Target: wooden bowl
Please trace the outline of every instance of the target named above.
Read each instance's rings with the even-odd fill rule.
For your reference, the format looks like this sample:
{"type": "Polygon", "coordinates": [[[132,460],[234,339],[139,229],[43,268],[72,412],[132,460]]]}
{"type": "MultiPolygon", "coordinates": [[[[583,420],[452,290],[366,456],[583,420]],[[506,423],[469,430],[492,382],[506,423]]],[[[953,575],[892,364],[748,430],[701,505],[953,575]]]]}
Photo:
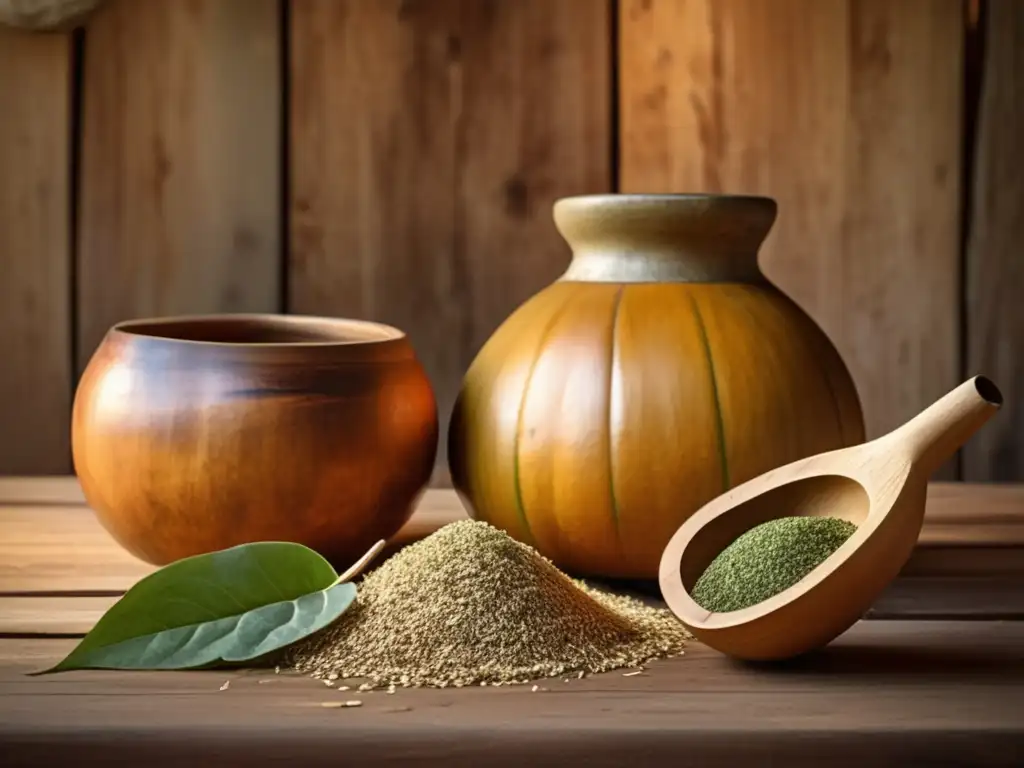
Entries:
{"type": "Polygon", "coordinates": [[[259,540],[286,540],[305,544],[344,568],[380,539],[388,539],[406,522],[431,475],[439,437],[436,404],[432,388],[404,333],[392,327],[362,321],[277,315],[221,315],[135,320],[112,327],[94,354],[78,385],[73,408],[72,445],[75,469],[87,500],[104,526],[127,550],[149,563],[163,564],[192,555],[259,540]]]}

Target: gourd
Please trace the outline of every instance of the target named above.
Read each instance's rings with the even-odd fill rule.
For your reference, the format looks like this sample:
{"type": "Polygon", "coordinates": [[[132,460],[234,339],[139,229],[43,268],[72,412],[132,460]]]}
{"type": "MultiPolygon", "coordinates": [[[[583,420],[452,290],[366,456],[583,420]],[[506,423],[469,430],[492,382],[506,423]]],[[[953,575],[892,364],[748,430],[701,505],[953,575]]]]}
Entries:
{"type": "Polygon", "coordinates": [[[472,514],[536,548],[562,568],[581,575],[654,579],[663,548],[685,519],[717,495],[772,468],[809,455],[864,441],[864,422],[854,383],[834,346],[810,317],[766,279],[757,266],[757,249],[774,221],[776,203],[768,198],[684,195],[603,195],[563,199],[555,205],[555,223],[574,251],[566,274],[520,306],[485,343],[468,370],[453,411],[447,442],[452,481],[472,514]]]}

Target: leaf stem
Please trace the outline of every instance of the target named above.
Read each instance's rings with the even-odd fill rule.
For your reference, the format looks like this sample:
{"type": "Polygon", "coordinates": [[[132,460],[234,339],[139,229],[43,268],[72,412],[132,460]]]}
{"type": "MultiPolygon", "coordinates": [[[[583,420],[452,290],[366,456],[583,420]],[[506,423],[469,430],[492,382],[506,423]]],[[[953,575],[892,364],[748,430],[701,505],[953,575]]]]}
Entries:
{"type": "Polygon", "coordinates": [[[370,563],[376,557],[386,544],[385,540],[378,540],[360,559],[341,574],[332,586],[349,581],[359,575],[370,563]]]}

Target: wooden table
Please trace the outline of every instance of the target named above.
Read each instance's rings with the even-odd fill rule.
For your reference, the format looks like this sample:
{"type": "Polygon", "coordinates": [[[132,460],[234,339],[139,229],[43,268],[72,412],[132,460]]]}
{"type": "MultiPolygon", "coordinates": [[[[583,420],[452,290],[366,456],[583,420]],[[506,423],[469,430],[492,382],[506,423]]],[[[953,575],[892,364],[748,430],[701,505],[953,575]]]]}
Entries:
{"type": "MultiPolygon", "coordinates": [[[[73,479],[0,479],[0,761],[1,765],[339,765],[350,764],[581,765],[742,765],[833,766],[954,764],[1024,765],[1024,487],[934,485],[931,489],[927,519],[918,549],[902,577],[857,626],[822,652],[784,665],[747,665],[734,662],[694,642],[682,658],[653,663],[643,675],[624,677],[620,671],[582,680],[543,682],[536,693],[531,686],[343,694],[310,679],[265,670],[149,673],[79,672],[36,678],[24,675],[63,656],[118,594],[150,570],[115,546],[84,505],[73,479]],[[320,703],[346,697],[363,701],[360,708],[326,709],[320,703]]],[[[464,514],[452,492],[431,491],[398,542],[413,540],[464,514]]]]}

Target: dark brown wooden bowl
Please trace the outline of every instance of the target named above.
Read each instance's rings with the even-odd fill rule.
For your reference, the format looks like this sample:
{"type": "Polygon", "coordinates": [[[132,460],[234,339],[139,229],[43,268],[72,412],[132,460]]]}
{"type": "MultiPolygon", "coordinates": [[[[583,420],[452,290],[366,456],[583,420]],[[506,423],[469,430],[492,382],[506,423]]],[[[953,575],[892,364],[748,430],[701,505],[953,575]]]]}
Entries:
{"type": "Polygon", "coordinates": [[[123,547],[144,560],[157,564],[256,540],[292,540],[314,548],[341,568],[351,563],[377,540],[391,537],[405,523],[432,474],[439,431],[433,390],[405,334],[393,327],[361,321],[279,315],[219,315],[136,320],[113,326],[95,352],[78,385],[73,409],[72,444],[75,469],[86,497],[102,524],[123,547]]]}

